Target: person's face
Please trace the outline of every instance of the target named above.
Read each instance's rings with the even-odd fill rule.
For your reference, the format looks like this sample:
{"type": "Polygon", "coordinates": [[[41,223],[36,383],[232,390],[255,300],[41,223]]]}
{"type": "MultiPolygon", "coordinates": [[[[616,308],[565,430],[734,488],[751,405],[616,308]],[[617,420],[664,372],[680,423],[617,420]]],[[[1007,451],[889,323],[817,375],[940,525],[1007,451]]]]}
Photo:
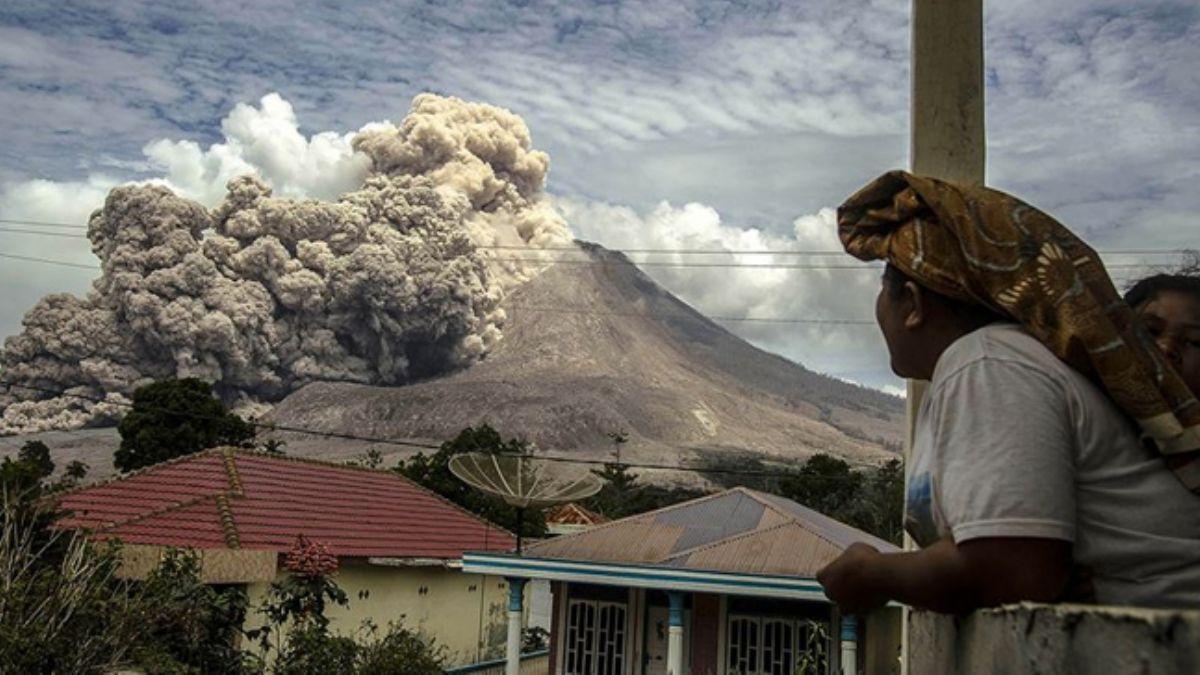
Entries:
{"type": "Polygon", "coordinates": [[[909,289],[902,286],[898,288],[891,287],[898,282],[884,278],[881,283],[881,287],[876,300],[875,315],[889,352],[891,368],[898,377],[919,378],[914,363],[913,335],[911,330],[914,305],[912,296],[909,289]]]}
{"type": "Polygon", "coordinates": [[[1182,377],[1194,395],[1200,396],[1200,299],[1189,293],[1168,290],[1160,292],[1136,309],[1146,329],[1156,342],[1159,348],[1182,377]]]}

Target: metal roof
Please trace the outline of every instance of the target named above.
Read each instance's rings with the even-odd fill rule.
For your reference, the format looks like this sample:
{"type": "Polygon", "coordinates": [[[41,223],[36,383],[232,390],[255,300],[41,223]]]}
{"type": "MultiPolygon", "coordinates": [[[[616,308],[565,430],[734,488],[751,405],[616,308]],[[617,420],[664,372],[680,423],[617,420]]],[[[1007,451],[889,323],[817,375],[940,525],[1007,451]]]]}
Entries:
{"type": "Polygon", "coordinates": [[[853,543],[861,542],[886,552],[900,551],[894,545],[784,498],[740,487],[716,494],[605,524],[574,534],[569,534],[527,546],[525,556],[543,559],[652,566],[744,574],[792,575],[809,578],[853,543]]]}

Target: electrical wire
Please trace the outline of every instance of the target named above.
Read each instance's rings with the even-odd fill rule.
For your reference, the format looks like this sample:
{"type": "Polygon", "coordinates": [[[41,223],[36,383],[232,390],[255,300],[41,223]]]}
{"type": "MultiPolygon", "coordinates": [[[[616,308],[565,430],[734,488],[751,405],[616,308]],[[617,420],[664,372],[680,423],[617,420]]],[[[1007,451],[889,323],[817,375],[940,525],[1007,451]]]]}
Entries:
{"type": "Polygon", "coordinates": [[[0,258],[4,258],[37,263],[53,265],[95,271],[99,271],[99,266],[95,265],[91,265],[27,256],[4,253],[0,253],[0,258]]]}
{"type": "MultiPolygon", "coordinates": [[[[605,460],[528,453],[515,455],[533,460],[594,466],[618,465],[624,467],[641,469],[731,475],[784,478],[797,475],[786,471],[752,470],[715,467],[677,466],[658,463],[620,462],[605,460]]],[[[244,420],[252,427],[269,431],[293,433],[317,437],[356,441],[424,450],[441,450],[441,445],[310,429],[244,420]]],[[[0,379],[0,386],[36,391],[58,397],[79,399],[95,403],[103,403],[133,409],[134,403],[116,401],[37,386],[21,384],[0,379]]],[[[218,416],[139,405],[140,410],[200,420],[216,421],[222,419],[218,416]]],[[[814,476],[808,478],[836,478],[824,476],[814,476]]]]}
{"type": "MultiPolygon", "coordinates": [[[[621,316],[640,317],[660,319],[679,319],[694,318],[684,314],[670,315],[639,312],[629,312],[594,310],[581,308],[559,308],[541,307],[517,304],[504,305],[504,309],[512,309],[544,313],[574,314],[606,316],[621,316]]],[[[875,327],[876,321],[867,319],[819,319],[711,316],[700,314],[701,318],[719,322],[751,322],[797,324],[869,325],[875,327]]]]}
{"type": "MultiPolygon", "coordinates": [[[[627,248],[605,247],[608,251],[630,254],[677,255],[771,255],[790,256],[794,255],[815,256],[841,256],[846,255],[843,250],[769,249],[742,249],[664,248],[627,248]]],[[[1106,255],[1183,255],[1194,250],[1180,247],[1179,249],[1121,249],[1101,250],[1097,252],[1106,255]]],[[[529,246],[513,245],[479,245],[475,248],[489,250],[532,251],[530,250],[579,253],[584,252],[577,246],[550,246],[533,249],[529,246]]],[[[52,228],[62,228],[86,230],[89,226],[78,224],[18,219],[0,219],[0,224],[21,225],[52,228]]],[[[12,228],[0,228],[0,232],[7,232],[71,237],[85,239],[86,235],[78,235],[63,233],[50,233],[12,228]]]]}

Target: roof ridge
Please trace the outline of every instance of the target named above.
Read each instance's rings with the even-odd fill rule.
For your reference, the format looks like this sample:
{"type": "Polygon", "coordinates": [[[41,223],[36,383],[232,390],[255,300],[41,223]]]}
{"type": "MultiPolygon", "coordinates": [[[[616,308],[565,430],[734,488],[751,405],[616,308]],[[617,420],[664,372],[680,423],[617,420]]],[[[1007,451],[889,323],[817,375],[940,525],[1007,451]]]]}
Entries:
{"type": "Polygon", "coordinates": [[[53,496],[57,499],[61,499],[73,494],[105,486],[134,477],[151,473],[162,468],[216,454],[224,448],[218,447],[203,450],[178,456],[136,469],[126,473],[118,472],[101,481],[90,483],[83,483],[57,493],[53,496]]]}
{"type": "MultiPolygon", "coordinates": [[[[752,489],[739,486],[736,489],[744,492],[763,505],[824,541],[836,547],[844,550],[844,546],[813,527],[809,527],[807,523],[795,514],[787,512],[771,502],[767,495],[752,489]]],[[[884,541],[878,537],[798,502],[778,495],[769,495],[769,496],[793,502],[799,506],[833,522],[834,524],[839,525],[866,536],[884,541]]]]}
{"type": "Polygon", "coordinates": [[[233,513],[231,507],[228,493],[218,493],[215,497],[216,507],[218,519],[227,545],[232,549],[236,549],[240,548],[240,539],[233,513]]]}
{"type": "Polygon", "coordinates": [[[222,448],[221,455],[230,486],[230,492],[235,495],[241,497],[245,497],[245,490],[236,463],[236,454],[230,447],[222,448]]]}
{"type": "Polygon", "coordinates": [[[218,450],[230,449],[233,455],[248,456],[265,459],[286,461],[325,467],[367,472],[390,477],[428,495],[465,515],[488,528],[493,528],[504,534],[516,538],[513,533],[452,501],[434,491],[419,484],[393,469],[386,469],[358,466],[314,458],[300,457],[251,449],[227,446],[218,450]]]}
{"type": "Polygon", "coordinates": [[[190,507],[209,499],[215,499],[225,493],[220,491],[215,493],[206,493],[197,495],[182,501],[177,501],[149,511],[135,515],[124,520],[108,522],[96,530],[97,533],[136,523],[166,514],[176,510],[190,507]]]}
{"type": "MultiPolygon", "coordinates": [[[[738,533],[734,535],[673,553],[664,559],[664,563],[680,557],[718,546],[724,545],[744,538],[774,531],[789,526],[800,526],[799,523],[793,520],[785,521],[765,528],[752,530],[745,532],[738,533]]],[[[809,531],[806,527],[801,529],[809,531]]]]}

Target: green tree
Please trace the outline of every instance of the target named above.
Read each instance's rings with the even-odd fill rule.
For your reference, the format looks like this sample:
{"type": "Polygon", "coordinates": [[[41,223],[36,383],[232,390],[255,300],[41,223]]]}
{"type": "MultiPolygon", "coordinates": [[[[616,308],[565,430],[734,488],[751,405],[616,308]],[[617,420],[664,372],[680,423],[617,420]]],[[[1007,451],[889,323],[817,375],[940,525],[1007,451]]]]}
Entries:
{"type": "MultiPolygon", "coordinates": [[[[450,441],[443,443],[435,453],[428,455],[421,453],[398,463],[395,471],[489,521],[516,533],[518,517],[516,509],[497,498],[489,496],[463,483],[449,470],[449,459],[455,455],[472,452],[499,454],[529,454],[529,444],[519,439],[505,439],[488,424],[466,428],[450,441]]],[[[539,537],[547,534],[544,516],[540,510],[530,509],[525,513],[521,534],[526,537],[539,537]]]]}
{"type": "Polygon", "coordinates": [[[846,461],[826,455],[813,455],[798,471],[781,479],[779,494],[840,521],[898,545],[902,541],[903,490],[903,466],[899,459],[893,459],[876,469],[855,470],[846,461]]]}
{"type": "Polygon", "coordinates": [[[134,391],[132,408],[117,426],[122,440],[114,458],[114,464],[120,471],[129,471],[218,446],[249,447],[254,436],[253,426],[227,410],[223,403],[213,395],[210,385],[197,378],[162,380],[134,391]]]}
{"type": "Polygon", "coordinates": [[[835,517],[853,503],[860,495],[863,479],[846,461],[824,454],[818,454],[809,458],[799,470],[781,481],[780,490],[789,498],[822,513],[835,517]]]}
{"type": "Polygon", "coordinates": [[[636,474],[631,471],[629,465],[613,463],[606,463],[603,469],[593,471],[594,474],[605,480],[605,484],[597,494],[585,501],[586,507],[611,519],[617,519],[653,510],[706,495],[705,491],[676,487],[667,487],[643,483],[636,474]]]}

